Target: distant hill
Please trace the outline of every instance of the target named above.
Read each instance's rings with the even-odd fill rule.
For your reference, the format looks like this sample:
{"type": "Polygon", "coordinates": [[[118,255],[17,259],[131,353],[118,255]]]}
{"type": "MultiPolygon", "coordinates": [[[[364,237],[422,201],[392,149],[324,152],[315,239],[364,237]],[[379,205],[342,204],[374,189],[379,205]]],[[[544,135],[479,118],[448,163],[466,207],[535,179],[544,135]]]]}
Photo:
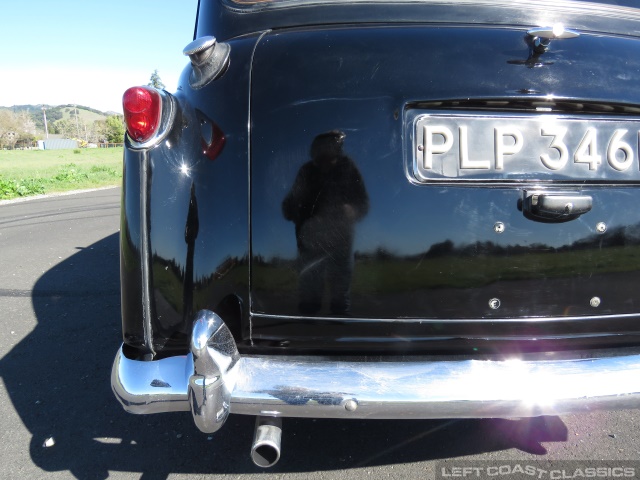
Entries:
{"type": "Polygon", "coordinates": [[[57,107],[62,113],[62,119],[69,119],[75,121],[77,113],[78,121],[90,124],[97,120],[105,120],[108,115],[102,112],[84,107],[80,106],[76,107],[72,106],[61,106],[57,107]]]}
{"type": "MultiPolygon", "coordinates": [[[[44,105],[44,106],[48,112],[50,110],[55,110],[68,108],[72,109],[75,107],[77,107],[79,111],[81,110],[95,113],[106,117],[107,116],[115,114],[117,112],[105,112],[89,107],[80,105],[68,104],[64,104],[62,105],[44,105]]],[[[26,111],[30,113],[41,113],[42,107],[43,105],[38,104],[36,105],[16,105],[9,107],[4,107],[0,106],[0,109],[7,109],[16,112],[26,111]]]]}
{"type": "MultiPolygon", "coordinates": [[[[44,105],[46,111],[47,121],[50,126],[54,121],[64,119],[76,122],[76,110],[77,114],[78,122],[85,125],[90,125],[99,120],[105,120],[108,116],[116,114],[115,112],[105,112],[89,107],[78,105],[67,104],[65,105],[44,105]]],[[[35,123],[36,127],[39,132],[44,132],[44,123],[42,111],[42,105],[17,105],[10,107],[0,107],[0,110],[10,110],[16,113],[27,112],[35,123]]]]}

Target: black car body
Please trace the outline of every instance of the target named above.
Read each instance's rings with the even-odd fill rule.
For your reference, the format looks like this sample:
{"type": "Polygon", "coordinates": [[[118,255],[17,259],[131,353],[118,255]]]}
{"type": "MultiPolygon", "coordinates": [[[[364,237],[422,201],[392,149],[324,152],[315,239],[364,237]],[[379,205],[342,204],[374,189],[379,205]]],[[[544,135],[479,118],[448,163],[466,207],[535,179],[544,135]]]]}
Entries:
{"type": "Polygon", "coordinates": [[[637,405],[640,392],[640,299],[640,188],[640,11],[633,2],[591,1],[270,1],[200,0],[194,42],[185,49],[191,58],[175,93],[161,92],[161,119],[152,137],[139,143],[129,131],[125,147],[121,237],[121,277],[124,344],[115,361],[111,385],[126,410],[136,413],[191,410],[201,431],[215,432],[230,413],[258,415],[256,461],[267,466],[279,455],[277,419],[287,416],[347,418],[419,418],[527,416],[637,405]]]}

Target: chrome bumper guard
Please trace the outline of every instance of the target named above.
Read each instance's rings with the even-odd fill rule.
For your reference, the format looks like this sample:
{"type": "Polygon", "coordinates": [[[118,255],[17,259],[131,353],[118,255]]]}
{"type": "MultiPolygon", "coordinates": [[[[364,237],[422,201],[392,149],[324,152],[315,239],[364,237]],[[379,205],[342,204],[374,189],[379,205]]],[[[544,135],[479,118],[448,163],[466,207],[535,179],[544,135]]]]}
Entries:
{"type": "Polygon", "coordinates": [[[334,359],[327,357],[272,356],[268,357],[240,356],[230,333],[223,321],[214,313],[202,310],[196,318],[189,355],[152,361],[139,361],[126,358],[121,349],[115,358],[111,381],[114,394],[128,412],[140,414],[181,411],[191,411],[199,429],[207,433],[219,430],[229,413],[278,417],[403,419],[526,417],[603,409],[633,408],[640,406],[640,354],[544,360],[440,360],[400,359],[396,360],[334,359]]]}

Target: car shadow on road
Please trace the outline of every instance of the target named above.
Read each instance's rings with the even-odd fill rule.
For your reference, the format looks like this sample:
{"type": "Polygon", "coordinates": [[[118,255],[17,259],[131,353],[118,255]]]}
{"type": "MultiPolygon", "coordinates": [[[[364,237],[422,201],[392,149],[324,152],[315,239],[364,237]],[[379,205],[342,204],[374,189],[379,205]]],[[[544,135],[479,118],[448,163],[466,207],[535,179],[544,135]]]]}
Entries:
{"type": "MultiPolygon", "coordinates": [[[[256,473],[260,471],[248,458],[255,418],[232,415],[222,430],[214,435],[201,434],[195,427],[188,413],[136,416],[125,413],[113,397],[109,383],[112,361],[120,343],[120,316],[118,236],[114,234],[77,253],[43,274],[32,291],[33,306],[38,323],[35,329],[0,360],[0,372],[14,407],[31,435],[30,453],[33,464],[46,471],[68,471],[80,479],[106,479],[111,471],[133,472],[144,478],[165,479],[170,473],[256,473]],[[49,447],[42,446],[51,436],[55,443],[49,447]]],[[[529,454],[543,455],[546,451],[541,442],[561,442],[567,440],[567,428],[557,416],[521,420],[355,421],[284,419],[282,460],[270,470],[274,473],[324,471],[450,458],[516,448],[529,454]]]]}

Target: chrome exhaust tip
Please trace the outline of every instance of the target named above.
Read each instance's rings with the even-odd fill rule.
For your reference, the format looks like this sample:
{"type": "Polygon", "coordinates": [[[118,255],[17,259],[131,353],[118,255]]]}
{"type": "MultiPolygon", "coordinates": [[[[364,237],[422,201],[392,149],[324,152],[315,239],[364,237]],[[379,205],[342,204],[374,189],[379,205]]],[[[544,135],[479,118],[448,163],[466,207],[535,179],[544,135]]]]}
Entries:
{"type": "Polygon", "coordinates": [[[251,452],[251,458],[255,465],[263,468],[267,468],[276,464],[280,460],[282,425],[282,419],[274,417],[265,417],[257,416],[254,437],[251,452]]]}

